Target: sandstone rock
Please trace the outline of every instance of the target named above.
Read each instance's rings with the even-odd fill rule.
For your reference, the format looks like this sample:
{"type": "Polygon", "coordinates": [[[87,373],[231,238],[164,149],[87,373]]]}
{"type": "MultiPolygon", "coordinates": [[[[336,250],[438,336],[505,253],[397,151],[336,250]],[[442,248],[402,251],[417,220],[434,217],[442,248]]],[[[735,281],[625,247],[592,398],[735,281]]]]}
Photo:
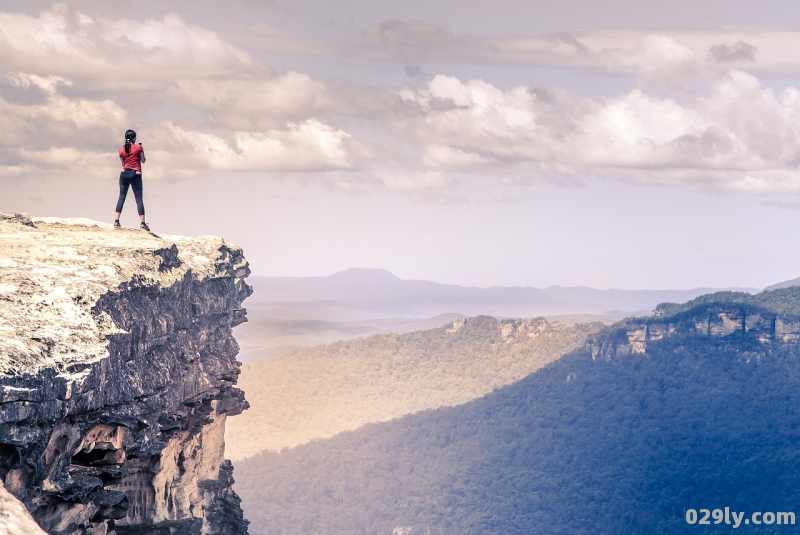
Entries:
{"type": "Polygon", "coordinates": [[[736,309],[719,311],[709,319],[709,334],[712,336],[725,336],[744,329],[745,317],[743,311],[736,309]]]}
{"type": "Polygon", "coordinates": [[[763,344],[796,343],[800,341],[800,320],[780,317],[776,314],[767,310],[759,311],[745,305],[730,304],[726,306],[700,306],[690,314],[684,316],[678,321],[665,322],[665,312],[657,310],[651,318],[642,318],[626,320],[618,324],[619,328],[601,336],[590,338],[587,343],[593,359],[610,361],[623,356],[646,353],[648,343],[658,341],[678,333],[690,333],[699,337],[717,337],[721,338],[742,332],[756,336],[758,341],[763,344]],[[624,333],[625,341],[620,340],[624,333]]]}
{"type": "Polygon", "coordinates": [[[452,322],[451,326],[448,328],[448,332],[455,332],[459,330],[461,328],[467,323],[467,318],[465,317],[461,317],[463,318],[458,318],[452,322]]]}
{"type": "Polygon", "coordinates": [[[636,324],[629,327],[626,333],[631,350],[632,353],[644,353],[646,349],[646,345],[648,330],[648,326],[645,324],[636,324]]]}
{"type": "Polygon", "coordinates": [[[234,387],[239,371],[232,328],[246,319],[241,303],[252,291],[243,280],[250,272],[241,250],[217,237],[160,236],[136,230],[112,230],[111,225],[84,220],[32,218],[24,214],[0,214],[0,478],[8,491],[25,504],[39,524],[50,534],[104,534],[161,533],[238,534],[247,532],[237,497],[231,489],[233,468],[224,459],[224,419],[247,408],[243,393],[234,387]]]}
{"type": "Polygon", "coordinates": [[[775,334],[780,340],[788,342],[789,341],[795,341],[800,340],[800,321],[793,321],[780,318],[776,318],[774,328],[775,334]]]}
{"type": "Polygon", "coordinates": [[[521,341],[522,338],[535,339],[541,336],[551,338],[556,334],[566,330],[566,326],[558,321],[549,322],[544,318],[529,319],[531,320],[515,319],[502,319],[500,324],[501,335],[505,343],[513,343],[521,341]]]}
{"type": "Polygon", "coordinates": [[[759,337],[759,341],[766,344],[772,340],[775,329],[775,318],[765,315],[756,313],[747,315],[745,319],[745,331],[748,332],[757,333],[759,337]]]}

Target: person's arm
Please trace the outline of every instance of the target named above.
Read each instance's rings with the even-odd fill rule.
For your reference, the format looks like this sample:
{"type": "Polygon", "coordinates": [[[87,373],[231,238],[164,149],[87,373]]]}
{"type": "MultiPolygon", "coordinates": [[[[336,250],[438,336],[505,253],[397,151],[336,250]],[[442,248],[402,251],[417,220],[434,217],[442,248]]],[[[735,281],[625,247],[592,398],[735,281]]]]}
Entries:
{"type": "Polygon", "coordinates": [[[119,155],[120,160],[121,164],[124,170],[124,160],[123,156],[119,155]]]}
{"type": "Polygon", "coordinates": [[[146,159],[143,147],[141,143],[139,143],[140,147],[142,147],[142,150],[140,154],[140,161],[141,163],[145,163],[146,161],[146,159]]]}

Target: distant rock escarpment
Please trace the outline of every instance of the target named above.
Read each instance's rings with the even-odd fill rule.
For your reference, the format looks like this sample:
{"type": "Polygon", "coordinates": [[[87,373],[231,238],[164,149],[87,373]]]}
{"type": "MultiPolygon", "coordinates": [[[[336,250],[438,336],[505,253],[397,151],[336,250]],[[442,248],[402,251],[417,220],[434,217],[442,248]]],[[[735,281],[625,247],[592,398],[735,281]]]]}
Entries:
{"type": "Polygon", "coordinates": [[[223,459],[225,419],[248,408],[243,392],[235,387],[240,368],[232,328],[246,319],[241,303],[252,291],[244,280],[250,273],[241,249],[215,237],[158,236],[138,230],[112,230],[110,225],[84,220],[64,220],[0,213],[0,477],[6,492],[0,493],[0,532],[29,533],[13,526],[25,526],[25,507],[45,532],[62,535],[185,534],[246,534],[248,527],[233,489],[232,465],[223,459]],[[11,495],[21,502],[18,513],[2,504],[15,502],[11,495]]]}
{"type": "Polygon", "coordinates": [[[666,337],[693,339],[739,337],[758,342],[757,348],[759,353],[782,344],[800,342],[800,287],[787,287],[754,295],[737,292],[723,292],[705,295],[683,304],[663,303],[656,308],[652,317],[632,318],[619,322],[598,336],[590,338],[588,342],[593,359],[611,360],[633,354],[646,352],[649,345],[666,337]]]}

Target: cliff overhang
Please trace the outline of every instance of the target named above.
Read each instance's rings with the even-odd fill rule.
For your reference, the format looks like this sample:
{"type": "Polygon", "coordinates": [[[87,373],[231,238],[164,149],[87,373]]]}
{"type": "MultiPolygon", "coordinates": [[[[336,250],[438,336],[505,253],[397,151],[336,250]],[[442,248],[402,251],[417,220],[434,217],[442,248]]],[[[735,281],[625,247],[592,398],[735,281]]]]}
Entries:
{"type": "Polygon", "coordinates": [[[217,237],[160,236],[137,230],[113,230],[110,225],[84,220],[31,218],[24,214],[0,214],[0,479],[8,492],[24,503],[42,528],[50,534],[120,535],[134,533],[238,534],[247,532],[237,497],[231,489],[233,468],[224,458],[224,419],[248,408],[242,392],[235,385],[239,371],[232,328],[246,319],[242,302],[252,291],[244,280],[251,272],[240,248],[217,237]]]}

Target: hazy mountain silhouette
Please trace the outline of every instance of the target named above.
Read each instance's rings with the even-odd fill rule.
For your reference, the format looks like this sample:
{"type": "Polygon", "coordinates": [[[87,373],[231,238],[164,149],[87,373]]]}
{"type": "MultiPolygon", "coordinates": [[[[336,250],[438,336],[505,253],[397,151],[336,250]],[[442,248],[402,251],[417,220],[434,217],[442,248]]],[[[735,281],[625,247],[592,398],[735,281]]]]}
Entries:
{"type": "MultiPolygon", "coordinates": [[[[535,317],[568,314],[601,314],[650,311],[660,302],[683,302],[716,289],[700,288],[685,290],[600,290],[587,287],[567,287],[553,286],[542,289],[530,287],[500,287],[482,288],[451,285],[419,280],[402,280],[386,270],[353,268],[325,277],[251,277],[247,280],[254,286],[255,294],[247,301],[247,307],[260,317],[271,317],[285,319],[313,318],[340,321],[352,321],[391,317],[408,317],[425,318],[447,313],[457,313],[469,316],[488,315],[499,317],[535,317]]],[[[741,291],[756,292],[756,288],[740,288],[741,291]]]]}
{"type": "MultiPolygon", "coordinates": [[[[597,290],[586,287],[552,287],[541,289],[526,287],[475,288],[415,280],[403,280],[386,270],[353,268],[325,277],[251,277],[247,280],[254,286],[255,292],[246,302],[249,321],[238,328],[236,335],[241,347],[240,359],[245,362],[273,357],[294,349],[380,333],[401,333],[438,327],[447,323],[459,315],[475,316],[482,315],[513,318],[542,316],[568,324],[599,321],[609,324],[630,315],[649,313],[657,303],[666,301],[683,302],[710,290],[702,288],[687,290],[597,290]]],[[[757,289],[745,288],[752,293],[757,289]]]]}
{"type": "Polygon", "coordinates": [[[765,291],[770,291],[779,289],[788,288],[794,286],[800,286],[800,278],[793,279],[774,284],[765,288],[765,291]]]}

